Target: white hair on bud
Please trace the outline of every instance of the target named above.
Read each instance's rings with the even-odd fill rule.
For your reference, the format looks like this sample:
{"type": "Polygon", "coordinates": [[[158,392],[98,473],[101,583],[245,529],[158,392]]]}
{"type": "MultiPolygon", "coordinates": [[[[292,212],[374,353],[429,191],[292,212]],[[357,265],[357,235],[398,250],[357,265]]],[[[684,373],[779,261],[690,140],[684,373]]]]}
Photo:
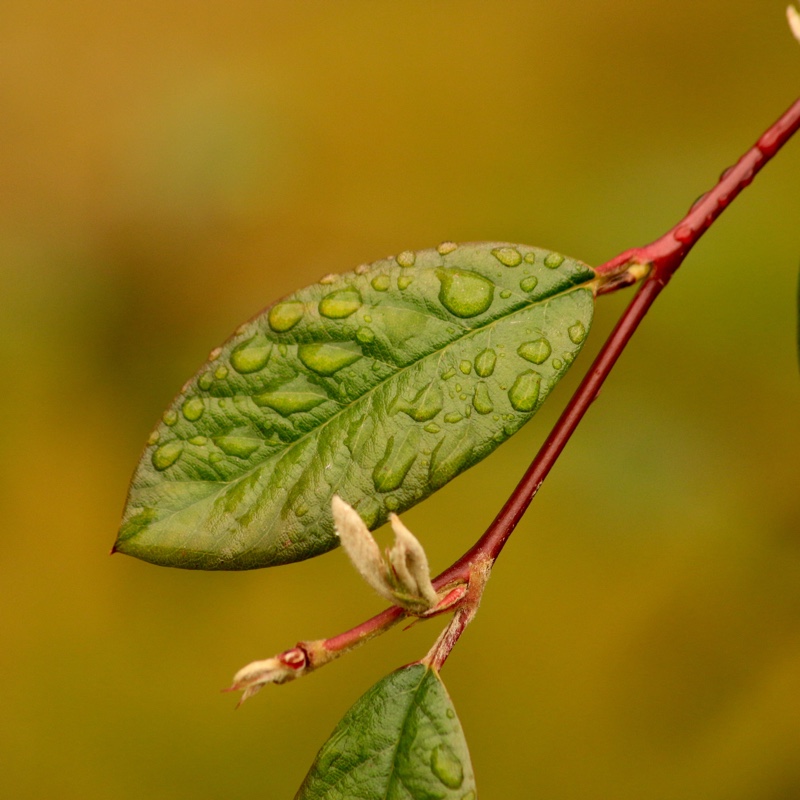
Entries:
{"type": "Polygon", "coordinates": [[[426,554],[421,544],[396,514],[390,514],[390,522],[396,538],[395,543],[388,555],[396,576],[404,589],[409,595],[423,599],[428,608],[433,608],[438,602],[438,596],[431,582],[429,568],[426,554]]]}
{"type": "Polygon", "coordinates": [[[362,578],[379,594],[390,601],[395,602],[395,598],[388,583],[386,566],[376,541],[356,510],[335,494],[332,499],[332,511],[335,529],[345,551],[362,578]]]}

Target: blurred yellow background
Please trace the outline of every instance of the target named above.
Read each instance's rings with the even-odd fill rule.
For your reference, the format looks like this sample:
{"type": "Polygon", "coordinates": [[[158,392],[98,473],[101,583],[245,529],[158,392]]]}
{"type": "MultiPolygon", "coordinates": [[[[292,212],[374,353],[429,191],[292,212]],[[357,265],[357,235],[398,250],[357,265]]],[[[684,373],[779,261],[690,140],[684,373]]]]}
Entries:
{"type": "MultiPolygon", "coordinates": [[[[239,667],[305,639],[333,635],[383,607],[338,552],[286,568],[235,574],[186,573],[108,555],[134,464],[161,411],[214,346],[262,306],[324,274],[444,240],[510,240],[556,249],[595,264],[663,233],[800,91],[800,51],[783,21],[785,0],[609,0],[605,3],[345,0],[154,2],[4,0],[0,12],[0,361],[9,383],[1,395],[0,502],[3,518],[0,677],[0,795],[11,799],[291,798],[321,744],[349,705],[383,674],[425,653],[441,623],[396,631],[295,685],[268,689],[235,714],[233,697],[218,694],[239,667]]],[[[470,742],[481,798],[779,800],[800,797],[800,514],[796,289],[800,246],[800,141],[794,141],[702,240],[646,321],[498,563],[480,614],[442,672],[470,742]]],[[[564,385],[536,421],[491,457],[404,517],[426,545],[435,571],[447,566],[481,533],[513,486],[569,394],[564,385]]],[[[627,301],[628,294],[602,299],[590,342],[570,377],[571,386],[627,301]]]]}

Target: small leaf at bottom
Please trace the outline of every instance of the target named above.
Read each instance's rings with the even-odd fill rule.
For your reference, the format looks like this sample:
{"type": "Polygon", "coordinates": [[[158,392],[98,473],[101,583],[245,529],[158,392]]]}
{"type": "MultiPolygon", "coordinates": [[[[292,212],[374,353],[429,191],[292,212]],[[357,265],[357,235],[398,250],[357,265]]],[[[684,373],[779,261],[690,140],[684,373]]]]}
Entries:
{"type": "Polygon", "coordinates": [[[376,684],[351,707],[320,751],[294,800],[344,800],[349,797],[365,800],[476,800],[476,792],[471,762],[462,729],[444,685],[436,672],[423,665],[413,665],[394,672],[376,684]]]}

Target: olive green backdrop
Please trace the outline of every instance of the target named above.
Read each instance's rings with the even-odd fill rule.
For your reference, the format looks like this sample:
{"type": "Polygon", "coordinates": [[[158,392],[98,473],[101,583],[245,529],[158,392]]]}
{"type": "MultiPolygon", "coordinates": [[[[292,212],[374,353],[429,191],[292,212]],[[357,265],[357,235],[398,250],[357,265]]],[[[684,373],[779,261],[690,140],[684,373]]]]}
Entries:
{"type": "MultiPolygon", "coordinates": [[[[14,798],[148,800],[290,798],[337,719],[366,688],[393,668],[425,654],[441,622],[399,630],[296,684],[269,688],[234,714],[234,697],[218,693],[240,666],[309,638],[333,635],[383,607],[338,552],[299,565],[242,574],[185,573],[109,554],[133,465],[158,414],[213,347],[264,304],[331,271],[446,240],[511,240],[552,248],[595,264],[661,234],[800,92],[800,51],[783,21],[784,0],[609,0],[604,3],[431,1],[44,2],[5,0],[0,5],[0,398],[0,571],[0,796],[14,798]]],[[[481,798],[784,800],[800,796],[800,515],[796,288],[800,249],[800,140],[778,157],[702,241],[656,305],[499,561],[479,615],[442,672],[469,737],[481,798]]],[[[405,516],[439,570],[451,562],[483,531],[533,454],[569,393],[562,385],[538,419],[484,463],[405,516]]],[[[588,348],[573,368],[572,385],[628,298],[602,298],[588,348]]]]}

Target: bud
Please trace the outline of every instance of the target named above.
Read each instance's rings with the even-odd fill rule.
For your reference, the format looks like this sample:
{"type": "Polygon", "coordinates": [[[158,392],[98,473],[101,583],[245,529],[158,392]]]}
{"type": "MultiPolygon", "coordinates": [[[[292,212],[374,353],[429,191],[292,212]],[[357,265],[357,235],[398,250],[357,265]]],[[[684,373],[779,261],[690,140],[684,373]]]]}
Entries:
{"type": "Polygon", "coordinates": [[[308,657],[304,650],[298,646],[269,659],[252,662],[237,672],[230,687],[223,691],[243,691],[242,696],[237,706],[260,691],[264,686],[270,683],[280,684],[287,682],[303,675],[308,665],[308,657]]]}
{"type": "Polygon", "coordinates": [[[384,598],[415,615],[422,614],[437,606],[438,596],[432,584],[426,555],[422,546],[396,515],[390,514],[390,520],[395,536],[395,542],[384,558],[377,543],[356,510],[335,494],[332,500],[332,510],[336,531],[349,558],[367,583],[384,598]]]}
{"type": "Polygon", "coordinates": [[[800,12],[793,5],[788,6],[786,11],[788,23],[791,31],[795,38],[800,42],[800,12]]]}

